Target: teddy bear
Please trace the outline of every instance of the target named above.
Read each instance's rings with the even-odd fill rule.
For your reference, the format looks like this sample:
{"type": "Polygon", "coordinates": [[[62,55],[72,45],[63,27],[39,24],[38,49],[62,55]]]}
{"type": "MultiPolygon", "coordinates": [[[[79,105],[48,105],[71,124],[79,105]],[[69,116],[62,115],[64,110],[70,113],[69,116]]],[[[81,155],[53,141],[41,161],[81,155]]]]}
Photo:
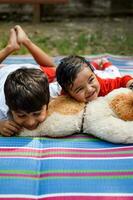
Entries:
{"type": "Polygon", "coordinates": [[[62,137],[70,135],[75,133],[79,133],[92,134],[92,135],[107,141],[115,143],[122,143],[129,144],[133,143],[133,91],[127,88],[120,88],[114,90],[104,97],[99,97],[95,100],[86,104],[76,101],[70,97],[66,96],[60,96],[50,102],[48,109],[48,115],[45,121],[39,125],[37,129],[32,131],[28,130],[23,130],[20,134],[20,136],[41,136],[58,137],[62,137]]]}

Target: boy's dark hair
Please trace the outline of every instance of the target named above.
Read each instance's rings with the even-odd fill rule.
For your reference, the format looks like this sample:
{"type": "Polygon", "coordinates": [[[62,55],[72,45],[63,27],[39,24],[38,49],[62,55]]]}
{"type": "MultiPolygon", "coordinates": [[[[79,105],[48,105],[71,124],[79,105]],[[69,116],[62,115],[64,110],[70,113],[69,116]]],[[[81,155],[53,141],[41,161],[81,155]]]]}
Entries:
{"type": "Polygon", "coordinates": [[[9,108],[9,110],[20,111],[24,111],[28,113],[37,111],[42,109],[42,106],[46,105],[48,106],[49,101],[50,97],[49,90],[49,86],[48,81],[46,76],[40,69],[28,68],[22,68],[16,70],[8,75],[4,85],[4,91],[5,95],[6,103],[9,108]]]}
{"type": "Polygon", "coordinates": [[[74,56],[69,56],[62,59],[61,59],[60,63],[57,68],[56,70],[56,74],[57,80],[60,85],[65,92],[67,92],[70,86],[71,85],[72,85],[77,76],[77,75],[80,71],[84,64],[85,64],[93,71],[94,71],[93,66],[91,66],[90,62],[85,59],[84,57],[73,55],[74,56]]]}

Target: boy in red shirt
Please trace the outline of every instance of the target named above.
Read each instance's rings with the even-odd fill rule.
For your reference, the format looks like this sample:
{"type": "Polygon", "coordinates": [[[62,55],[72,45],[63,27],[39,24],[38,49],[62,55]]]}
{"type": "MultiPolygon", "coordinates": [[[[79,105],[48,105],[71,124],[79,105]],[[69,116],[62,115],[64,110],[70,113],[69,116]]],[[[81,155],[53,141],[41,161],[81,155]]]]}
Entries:
{"type": "MultiPolygon", "coordinates": [[[[133,87],[133,78],[129,75],[121,77],[103,79],[94,74],[94,69],[93,65],[101,66],[99,64],[99,63],[95,65],[93,62],[91,65],[91,63],[87,61],[84,57],[76,56],[69,56],[62,59],[58,67],[56,72],[57,80],[61,87],[62,87],[63,91],[67,93],[75,99],[80,102],[87,102],[91,101],[95,99],[99,96],[104,96],[110,92],[114,89],[122,87],[128,87],[132,89],[133,87]]],[[[105,68],[108,67],[105,64],[105,68]]]]}

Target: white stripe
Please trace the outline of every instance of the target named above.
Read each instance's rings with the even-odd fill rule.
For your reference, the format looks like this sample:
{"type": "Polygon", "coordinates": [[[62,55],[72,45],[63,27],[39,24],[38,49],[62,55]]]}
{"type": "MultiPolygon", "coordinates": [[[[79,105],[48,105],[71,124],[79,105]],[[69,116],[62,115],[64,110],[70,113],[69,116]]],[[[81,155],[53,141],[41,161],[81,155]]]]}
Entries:
{"type": "Polygon", "coordinates": [[[111,196],[116,197],[114,196],[119,197],[119,196],[124,197],[129,197],[127,196],[132,197],[133,195],[133,193],[54,193],[54,194],[38,195],[37,196],[33,195],[27,195],[21,194],[23,195],[10,194],[4,195],[4,194],[2,195],[1,193],[0,198],[30,198],[34,199],[38,198],[36,199],[40,198],[41,200],[41,198],[56,197],[71,196],[97,196],[95,197],[102,196],[111,196]]]}
{"type": "Polygon", "coordinates": [[[0,157],[0,159],[6,159],[4,158],[8,159],[12,158],[19,159],[25,159],[40,160],[61,160],[59,159],[66,160],[120,160],[133,159],[133,155],[132,157],[114,157],[112,158],[108,157],[104,158],[103,157],[99,158],[101,157],[96,158],[98,157],[94,158],[83,158],[79,157],[75,158],[71,157],[56,157],[42,158],[28,157],[18,157],[12,156],[8,157],[6,156],[4,157],[0,157]]]}

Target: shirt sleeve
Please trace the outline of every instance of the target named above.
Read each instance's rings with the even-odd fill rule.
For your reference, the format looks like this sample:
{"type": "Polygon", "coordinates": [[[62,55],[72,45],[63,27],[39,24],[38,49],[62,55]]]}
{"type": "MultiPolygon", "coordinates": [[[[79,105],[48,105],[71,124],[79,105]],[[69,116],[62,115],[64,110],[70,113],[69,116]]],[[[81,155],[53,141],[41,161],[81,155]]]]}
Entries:
{"type": "Polygon", "coordinates": [[[126,86],[128,82],[128,81],[133,79],[131,76],[127,75],[126,76],[120,77],[118,77],[114,79],[102,79],[99,77],[97,77],[98,80],[100,84],[100,89],[99,96],[104,96],[106,95],[113,90],[118,88],[125,87],[126,87],[126,86]]]}
{"type": "Polygon", "coordinates": [[[61,87],[58,83],[57,81],[53,82],[49,84],[50,93],[50,97],[54,98],[61,95],[62,88],[61,87]]]}
{"type": "Polygon", "coordinates": [[[45,74],[47,75],[49,83],[53,82],[55,80],[56,76],[56,68],[53,67],[41,66],[40,67],[45,74]]]}
{"type": "Polygon", "coordinates": [[[129,81],[133,79],[131,76],[127,75],[120,78],[115,79],[119,82],[117,83],[120,84],[120,87],[126,87],[126,86],[128,82],[129,81]]]}

